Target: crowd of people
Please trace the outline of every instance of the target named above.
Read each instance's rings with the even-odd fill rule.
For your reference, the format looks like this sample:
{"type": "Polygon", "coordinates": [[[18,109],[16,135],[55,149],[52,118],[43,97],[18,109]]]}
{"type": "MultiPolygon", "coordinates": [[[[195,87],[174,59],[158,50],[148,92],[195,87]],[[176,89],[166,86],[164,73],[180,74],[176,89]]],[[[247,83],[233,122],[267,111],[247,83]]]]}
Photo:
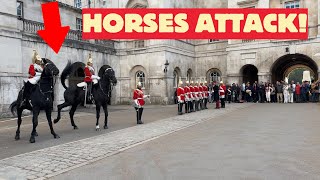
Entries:
{"type": "MultiPolygon", "coordinates": [[[[252,84],[249,82],[240,85],[235,83],[227,86],[227,95],[226,99],[229,103],[232,102],[242,102],[265,103],[298,103],[315,102],[319,102],[319,87],[320,81],[310,81],[312,82],[306,81],[301,83],[292,81],[290,83],[282,81],[278,81],[274,84],[269,82],[260,82],[260,84],[256,81],[252,84]]],[[[211,97],[213,97],[214,92],[213,88],[209,88],[211,92],[211,97]]],[[[214,98],[210,98],[210,102],[212,103],[214,102],[214,98]]],[[[213,87],[212,85],[209,87],[213,87]]]]}

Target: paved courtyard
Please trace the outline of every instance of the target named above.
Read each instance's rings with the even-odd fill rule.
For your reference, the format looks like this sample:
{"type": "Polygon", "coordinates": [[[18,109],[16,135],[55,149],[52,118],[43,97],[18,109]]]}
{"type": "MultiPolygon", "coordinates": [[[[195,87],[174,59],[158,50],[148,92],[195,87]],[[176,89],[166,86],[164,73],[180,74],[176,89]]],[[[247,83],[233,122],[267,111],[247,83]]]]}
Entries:
{"type": "MultiPolygon", "coordinates": [[[[38,142],[34,145],[38,148],[30,148],[22,154],[18,151],[8,148],[8,151],[14,151],[14,153],[8,153],[2,149],[0,154],[4,157],[7,153],[9,157],[0,159],[0,178],[7,179],[11,178],[18,179],[92,179],[220,179],[320,179],[320,139],[319,104],[231,104],[225,109],[217,110],[213,109],[176,117],[175,106],[160,108],[166,110],[167,117],[150,118],[157,121],[150,121],[143,125],[137,126],[133,123],[129,125],[109,132],[104,131],[94,135],[84,132],[89,137],[75,140],[70,134],[70,140],[52,145],[47,141],[55,141],[39,138],[38,142]],[[49,144],[48,148],[41,147],[49,144]]],[[[94,115],[84,113],[79,115],[79,119],[93,118],[94,115]]],[[[114,113],[127,114],[129,110],[115,110],[114,113]]],[[[27,133],[24,141],[20,142],[26,146],[30,134],[27,133]]],[[[153,111],[155,117],[159,108],[150,107],[149,111],[153,111]]],[[[89,128],[84,124],[83,128],[93,129],[91,123],[89,128]]],[[[43,132],[42,136],[47,136],[48,132],[43,132]]],[[[7,139],[1,141],[10,144],[7,139]]],[[[69,122],[65,119],[66,123],[70,129],[69,122]]],[[[25,149],[24,147],[15,145],[20,148],[25,149]]],[[[64,131],[59,134],[64,136],[64,131]]]]}

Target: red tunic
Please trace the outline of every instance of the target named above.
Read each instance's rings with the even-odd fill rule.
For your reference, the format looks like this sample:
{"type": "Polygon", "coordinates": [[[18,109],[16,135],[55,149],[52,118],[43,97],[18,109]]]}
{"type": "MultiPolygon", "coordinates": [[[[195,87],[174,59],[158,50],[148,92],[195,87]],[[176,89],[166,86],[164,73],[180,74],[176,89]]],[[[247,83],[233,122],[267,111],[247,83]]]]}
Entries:
{"type": "Polygon", "coordinates": [[[134,90],[133,96],[133,100],[136,100],[137,99],[140,106],[144,106],[145,105],[144,96],[144,92],[141,90],[138,89],[134,90]]]}
{"type": "Polygon", "coordinates": [[[226,93],[225,88],[227,87],[223,86],[220,86],[219,88],[219,92],[220,98],[225,98],[225,91],[226,93]]]}
{"type": "Polygon", "coordinates": [[[94,75],[94,72],[90,71],[90,69],[87,65],[84,70],[85,76],[85,77],[84,81],[88,83],[92,82],[91,76],[94,75]]]}
{"type": "Polygon", "coordinates": [[[188,87],[190,88],[190,96],[192,94],[193,97],[195,97],[195,92],[194,94],[195,91],[193,86],[188,87]]]}
{"type": "Polygon", "coordinates": [[[186,97],[191,98],[190,88],[187,86],[185,86],[184,89],[186,97]]]}
{"type": "Polygon", "coordinates": [[[195,97],[200,97],[199,94],[199,87],[197,86],[194,87],[195,97]]]}
{"type": "Polygon", "coordinates": [[[180,97],[181,100],[184,101],[185,101],[185,93],[184,88],[180,87],[177,89],[177,96],[180,97]]]}
{"type": "Polygon", "coordinates": [[[203,98],[204,98],[204,88],[201,84],[199,87],[199,89],[200,93],[203,98]]]}
{"type": "Polygon", "coordinates": [[[208,88],[207,86],[203,86],[203,88],[204,94],[206,98],[209,97],[208,88]]]}
{"type": "Polygon", "coordinates": [[[33,78],[36,74],[36,72],[33,64],[32,63],[29,67],[29,78],[33,78]]]}

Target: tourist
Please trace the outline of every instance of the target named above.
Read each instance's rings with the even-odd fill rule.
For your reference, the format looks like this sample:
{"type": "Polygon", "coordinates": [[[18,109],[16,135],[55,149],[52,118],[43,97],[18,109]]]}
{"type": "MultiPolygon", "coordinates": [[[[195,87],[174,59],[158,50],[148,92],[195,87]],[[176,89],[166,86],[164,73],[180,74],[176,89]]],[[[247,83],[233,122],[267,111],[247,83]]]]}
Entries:
{"type": "Polygon", "coordinates": [[[271,101],[272,103],[276,103],[276,90],[273,84],[271,84],[271,94],[270,92],[271,96],[271,101]]]}
{"type": "Polygon", "coordinates": [[[284,103],[288,103],[288,99],[289,95],[288,89],[289,87],[287,83],[286,82],[283,86],[283,91],[284,103]]]}
{"type": "Polygon", "coordinates": [[[288,87],[288,94],[289,92],[288,97],[288,103],[293,103],[293,89],[291,84],[289,84],[288,87]]]}
{"type": "Polygon", "coordinates": [[[301,102],[301,87],[299,82],[297,82],[295,90],[296,102],[299,103],[301,102]]]}
{"type": "Polygon", "coordinates": [[[272,89],[270,84],[268,84],[265,89],[266,95],[266,99],[269,104],[271,101],[271,93],[272,89]]]}
{"type": "Polygon", "coordinates": [[[278,80],[276,85],[277,97],[277,102],[279,103],[283,103],[283,84],[281,84],[278,80]]]}

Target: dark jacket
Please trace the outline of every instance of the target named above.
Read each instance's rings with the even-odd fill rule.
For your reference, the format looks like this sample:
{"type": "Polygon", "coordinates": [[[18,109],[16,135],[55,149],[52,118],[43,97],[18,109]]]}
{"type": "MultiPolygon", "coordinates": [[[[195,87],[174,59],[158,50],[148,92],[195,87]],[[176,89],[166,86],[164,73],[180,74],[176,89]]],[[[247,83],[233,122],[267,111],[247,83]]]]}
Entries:
{"type": "Polygon", "coordinates": [[[277,83],[276,88],[277,93],[283,93],[283,85],[282,84],[278,85],[277,83]]]}

